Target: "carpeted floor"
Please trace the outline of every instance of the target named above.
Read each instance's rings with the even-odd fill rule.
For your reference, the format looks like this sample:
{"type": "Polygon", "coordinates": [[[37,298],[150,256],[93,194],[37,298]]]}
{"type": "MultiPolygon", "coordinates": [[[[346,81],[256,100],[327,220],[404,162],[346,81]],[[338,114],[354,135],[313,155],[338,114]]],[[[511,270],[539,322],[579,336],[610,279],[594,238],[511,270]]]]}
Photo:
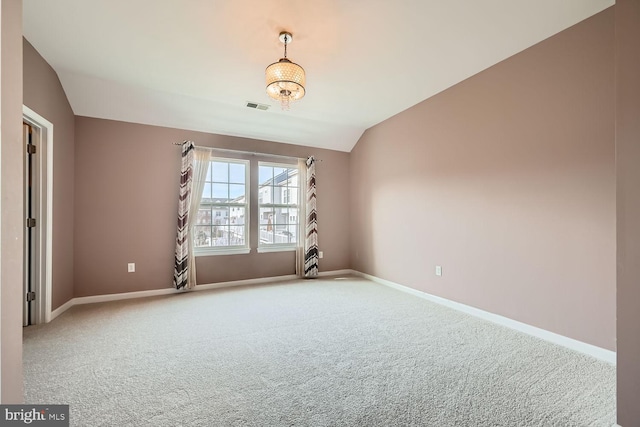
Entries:
{"type": "Polygon", "coordinates": [[[72,426],[493,426],[611,426],[615,424],[615,367],[597,360],[362,279],[350,277],[346,280],[326,279],[217,290],[73,307],[51,323],[24,329],[25,398],[28,403],[70,404],[72,426]]]}

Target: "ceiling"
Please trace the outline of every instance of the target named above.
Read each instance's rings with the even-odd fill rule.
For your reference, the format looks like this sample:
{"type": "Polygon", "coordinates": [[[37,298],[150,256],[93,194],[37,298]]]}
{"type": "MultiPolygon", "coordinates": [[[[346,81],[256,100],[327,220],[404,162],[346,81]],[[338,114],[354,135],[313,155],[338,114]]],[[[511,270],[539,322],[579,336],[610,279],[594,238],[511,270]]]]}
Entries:
{"type": "Polygon", "coordinates": [[[538,42],[614,4],[613,0],[315,0],[23,0],[24,35],[57,72],[75,115],[171,127],[339,150],[350,151],[366,129],[538,42]],[[284,49],[277,36],[283,29],[293,33],[294,39],[288,50],[288,57],[305,68],[307,75],[307,95],[287,112],[265,94],[264,68],[281,57],[284,49]],[[247,101],[272,105],[266,112],[245,107],[247,101]]]}

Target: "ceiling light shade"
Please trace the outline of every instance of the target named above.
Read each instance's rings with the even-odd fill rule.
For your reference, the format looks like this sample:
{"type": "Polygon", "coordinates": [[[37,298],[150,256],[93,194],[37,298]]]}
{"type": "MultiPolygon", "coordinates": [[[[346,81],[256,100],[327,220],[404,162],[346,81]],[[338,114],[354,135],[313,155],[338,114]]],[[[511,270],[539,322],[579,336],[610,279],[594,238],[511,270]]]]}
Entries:
{"type": "Polygon", "coordinates": [[[292,42],[292,34],[285,32],[280,33],[280,39],[284,44],[284,57],[277,62],[270,65],[266,68],[266,89],[267,93],[270,97],[279,101],[283,110],[288,110],[290,102],[301,99],[306,93],[305,88],[306,78],[304,69],[299,65],[290,61],[287,57],[287,44],[292,42]]]}

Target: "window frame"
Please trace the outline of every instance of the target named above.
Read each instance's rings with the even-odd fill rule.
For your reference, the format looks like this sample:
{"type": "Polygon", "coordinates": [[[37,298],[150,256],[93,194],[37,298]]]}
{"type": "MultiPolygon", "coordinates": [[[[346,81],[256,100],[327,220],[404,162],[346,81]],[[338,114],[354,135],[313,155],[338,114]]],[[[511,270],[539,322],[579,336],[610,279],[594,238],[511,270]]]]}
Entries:
{"type": "MultiPolygon", "coordinates": [[[[258,201],[257,211],[258,219],[258,236],[257,253],[272,252],[294,251],[299,244],[300,240],[300,211],[301,207],[300,203],[302,194],[302,183],[300,182],[301,172],[298,164],[280,163],[269,161],[258,161],[258,176],[256,189],[257,193],[256,198],[258,201]],[[260,203],[260,191],[262,187],[260,180],[260,175],[259,171],[261,166],[274,167],[286,169],[293,169],[297,170],[298,177],[297,196],[298,203],[294,204],[290,203],[260,203]],[[274,209],[281,208],[292,208],[297,209],[297,215],[298,221],[295,225],[290,223],[290,214],[287,215],[287,226],[296,225],[296,241],[288,243],[263,243],[260,237],[261,233],[261,209],[270,208],[274,209]]],[[[290,191],[297,187],[293,187],[285,186],[285,191],[289,191],[289,200],[292,194],[290,191]]],[[[270,187],[273,189],[280,187],[272,184],[270,187]]],[[[270,201],[273,202],[273,190],[270,201]]]]}
{"type": "MultiPolygon", "coordinates": [[[[243,254],[247,254],[251,252],[250,239],[250,235],[251,187],[250,176],[251,162],[246,159],[231,158],[215,156],[212,154],[209,159],[209,168],[213,162],[244,164],[245,168],[245,204],[213,202],[207,205],[211,208],[218,207],[223,207],[229,209],[229,213],[233,207],[244,207],[245,212],[244,227],[244,245],[215,246],[203,247],[196,247],[194,244],[194,254],[196,257],[203,256],[220,255],[243,254]]],[[[214,214],[212,212],[210,226],[213,227],[214,214]]],[[[208,175],[205,181],[213,185],[216,181],[208,181],[208,175]]],[[[239,183],[230,183],[228,176],[227,178],[226,185],[239,183]]],[[[202,196],[198,207],[198,212],[202,204],[202,196]]],[[[195,223],[193,233],[195,233],[198,224],[195,223]]]]}

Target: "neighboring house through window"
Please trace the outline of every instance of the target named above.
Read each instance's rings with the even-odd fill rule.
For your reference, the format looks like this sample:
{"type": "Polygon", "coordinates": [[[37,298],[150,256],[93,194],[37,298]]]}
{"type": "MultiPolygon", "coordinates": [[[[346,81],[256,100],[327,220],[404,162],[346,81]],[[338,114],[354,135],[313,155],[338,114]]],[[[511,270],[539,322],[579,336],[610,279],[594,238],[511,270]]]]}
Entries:
{"type": "Polygon", "coordinates": [[[264,250],[268,248],[276,250],[294,248],[298,241],[299,207],[298,203],[300,195],[299,174],[298,168],[293,165],[259,162],[259,184],[258,188],[259,212],[259,248],[264,250]]]}

